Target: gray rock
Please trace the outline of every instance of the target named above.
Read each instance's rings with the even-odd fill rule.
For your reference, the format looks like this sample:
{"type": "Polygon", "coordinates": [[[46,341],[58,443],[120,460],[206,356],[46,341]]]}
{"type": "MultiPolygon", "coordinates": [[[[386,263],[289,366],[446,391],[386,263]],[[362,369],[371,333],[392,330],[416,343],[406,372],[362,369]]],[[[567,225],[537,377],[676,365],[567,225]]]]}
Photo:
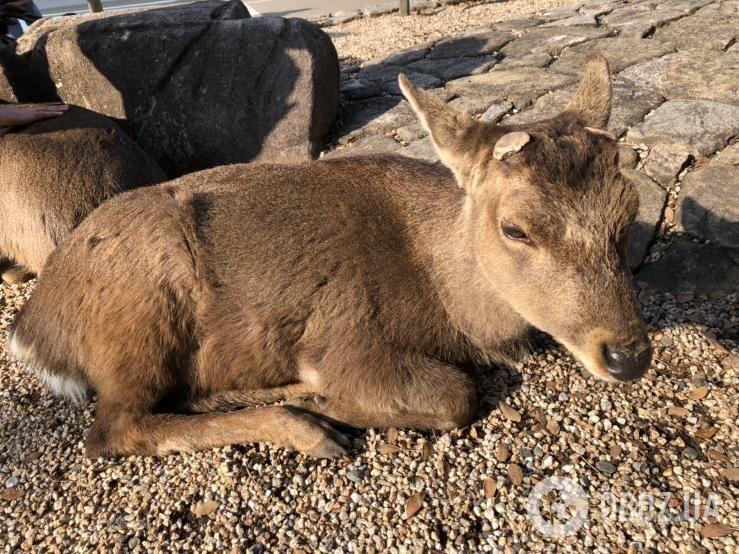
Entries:
{"type": "Polygon", "coordinates": [[[719,292],[735,291],[739,289],[739,254],[713,245],[706,245],[684,240],[674,240],[663,256],[655,262],[643,266],[636,276],[636,280],[648,283],[663,291],[674,294],[685,291],[691,291],[698,295],[709,295],[719,292]]]}
{"type": "Polygon", "coordinates": [[[488,105],[505,100],[511,101],[519,110],[545,93],[562,87],[575,81],[575,76],[549,73],[540,68],[522,67],[514,69],[495,71],[484,74],[462,78],[447,83],[446,88],[458,94],[463,95],[477,96],[489,101],[488,105]]]}
{"type": "Polygon", "coordinates": [[[397,129],[396,133],[396,137],[407,144],[422,138],[428,135],[428,133],[424,127],[419,123],[415,123],[397,129]]]}
{"type": "Polygon", "coordinates": [[[413,158],[419,159],[433,163],[438,163],[440,159],[436,150],[430,138],[428,136],[414,142],[398,151],[399,154],[413,158]]]}
{"type": "Polygon", "coordinates": [[[602,22],[608,27],[624,29],[629,27],[650,29],[680,18],[711,2],[713,0],[697,0],[693,1],[672,2],[668,1],[661,4],[649,1],[616,8],[603,18],[602,22]]]}
{"type": "Polygon", "coordinates": [[[425,58],[428,53],[435,43],[430,42],[418,45],[417,45],[412,48],[398,52],[384,58],[372,60],[364,66],[383,65],[404,65],[425,58]]]}
{"type": "Polygon", "coordinates": [[[340,92],[346,99],[353,100],[363,99],[379,95],[382,92],[380,86],[375,82],[362,79],[348,79],[350,80],[343,81],[340,86],[340,92]]]}
{"type": "Polygon", "coordinates": [[[364,475],[364,471],[356,470],[350,470],[349,472],[348,470],[346,475],[348,479],[352,482],[357,483],[362,481],[364,475]]]}
{"type": "Polygon", "coordinates": [[[250,161],[298,161],[317,156],[337,114],[339,82],[338,58],[328,35],[305,20],[270,17],[250,18],[240,1],[226,2],[212,1],[127,12],[117,11],[81,16],[46,19],[31,26],[18,42],[17,51],[26,56],[35,79],[35,100],[60,99],[118,119],[137,142],[170,176],[217,165],[250,161]]]}
{"type": "Polygon", "coordinates": [[[454,99],[448,104],[452,107],[462,112],[472,116],[483,114],[491,105],[492,101],[488,96],[469,96],[465,95],[454,99]]]}
{"type": "Polygon", "coordinates": [[[590,15],[594,17],[598,17],[609,13],[618,6],[623,3],[619,0],[615,0],[610,2],[596,2],[585,5],[578,10],[578,13],[584,15],[590,15]]]}
{"type": "Polygon", "coordinates": [[[508,101],[498,103],[494,104],[487,109],[480,117],[480,121],[491,122],[498,122],[505,115],[510,112],[513,108],[513,104],[508,101]]]}
{"type": "Polygon", "coordinates": [[[623,145],[619,145],[619,167],[622,169],[631,169],[635,168],[639,161],[639,156],[637,152],[632,148],[628,146],[623,145]]]}
{"type": "Polygon", "coordinates": [[[495,66],[494,66],[492,70],[511,69],[522,67],[538,67],[542,68],[546,67],[550,64],[552,57],[545,52],[536,52],[534,53],[527,54],[520,56],[507,56],[495,66]]]}
{"type": "Polygon", "coordinates": [[[652,39],[638,40],[616,37],[590,41],[565,49],[558,60],[551,64],[550,71],[580,75],[586,56],[592,52],[599,52],[607,57],[612,72],[616,73],[632,65],[661,56],[674,51],[673,47],[667,43],[652,39]]]}
{"type": "Polygon", "coordinates": [[[544,24],[542,27],[559,26],[575,26],[586,25],[595,26],[596,22],[595,16],[587,14],[574,15],[574,16],[563,19],[561,19],[544,24]]]}
{"type": "Polygon", "coordinates": [[[630,265],[632,269],[637,267],[643,262],[649,247],[657,232],[661,216],[667,200],[667,192],[648,177],[639,171],[623,170],[623,175],[632,182],[638,191],[640,202],[638,214],[634,224],[631,229],[629,236],[627,253],[630,265]]]}
{"type": "Polygon", "coordinates": [[[497,58],[490,56],[475,58],[460,58],[426,59],[411,63],[406,66],[409,70],[421,73],[430,74],[445,81],[469,75],[473,75],[485,73],[496,64],[497,58]]]}
{"type": "Polygon", "coordinates": [[[398,142],[385,135],[370,135],[362,138],[350,144],[345,148],[334,150],[323,157],[328,159],[335,158],[339,158],[360,155],[364,155],[388,153],[394,153],[402,147],[398,142]]]}
{"type": "Polygon", "coordinates": [[[720,152],[716,154],[711,163],[714,164],[726,164],[739,165],[739,142],[735,142],[735,143],[729,146],[720,152]]]}
{"type": "Polygon", "coordinates": [[[369,82],[374,83],[385,92],[396,95],[402,95],[397,81],[399,73],[403,73],[414,85],[424,89],[434,88],[442,84],[442,80],[432,75],[411,70],[407,67],[395,65],[373,65],[362,69],[357,73],[357,78],[369,82]]]}
{"type": "Polygon", "coordinates": [[[680,10],[684,13],[692,13],[701,8],[713,2],[715,0],[666,0],[659,5],[659,8],[664,9],[676,9],[680,10]]]}
{"type": "MultiPolygon", "coordinates": [[[[644,116],[662,103],[664,99],[658,94],[649,90],[637,88],[628,82],[618,80],[613,83],[613,104],[611,116],[607,129],[617,136],[623,135],[629,127],[642,120],[644,116]]],[[[540,97],[531,109],[516,114],[508,120],[512,123],[530,123],[556,115],[562,111],[575,93],[576,87],[572,86],[540,97]]]]}
{"type": "Polygon", "coordinates": [[[681,452],[683,456],[684,457],[689,460],[693,460],[697,459],[699,455],[698,451],[691,447],[685,447],[681,452]]]}
{"type": "Polygon", "coordinates": [[[689,50],[668,55],[632,66],[621,72],[620,76],[640,85],[664,92],[670,99],[704,99],[735,104],[739,104],[739,96],[736,91],[739,80],[739,51],[729,51],[719,55],[710,50],[689,50]]]}
{"type": "Polygon", "coordinates": [[[579,4],[575,4],[560,6],[552,9],[537,13],[536,16],[546,21],[556,20],[569,18],[575,16],[578,10],[582,5],[580,2],[579,4]]]}
{"type": "Polygon", "coordinates": [[[725,146],[730,138],[739,134],[739,107],[710,101],[673,100],[663,104],[647,117],[643,123],[628,132],[627,141],[652,145],[659,143],[679,143],[687,146],[690,152],[706,156],[710,155],[725,146]]]}
{"type": "Polygon", "coordinates": [[[543,52],[553,55],[559,55],[564,48],[582,43],[590,40],[609,36],[610,31],[592,27],[539,27],[528,32],[508,44],[501,51],[507,57],[519,57],[532,53],[543,52]]]}
{"type": "Polygon", "coordinates": [[[493,25],[497,30],[504,31],[510,31],[516,34],[520,34],[523,30],[532,28],[544,23],[544,19],[532,17],[526,17],[522,18],[518,18],[496,23],[493,25]]]}
{"type": "Polygon", "coordinates": [[[642,170],[653,179],[664,186],[671,185],[690,158],[690,149],[686,146],[681,144],[663,143],[656,143],[649,151],[642,170]]]}
{"type": "MultiPolygon", "coordinates": [[[[444,84],[442,80],[432,75],[422,73],[403,71],[408,80],[416,86],[422,89],[432,89],[444,84]]],[[[397,77],[383,83],[382,87],[384,92],[393,95],[402,95],[398,82],[397,77]]]]}
{"type": "Polygon", "coordinates": [[[343,122],[342,129],[344,133],[340,139],[340,143],[370,134],[382,133],[406,125],[415,121],[415,117],[407,102],[402,102],[400,98],[383,96],[349,103],[343,106],[342,113],[343,122]]]}
{"type": "Polygon", "coordinates": [[[617,471],[617,467],[612,463],[605,460],[598,460],[595,465],[598,470],[603,473],[607,475],[611,475],[617,471]]]}
{"type": "Polygon", "coordinates": [[[647,18],[643,21],[634,21],[617,27],[619,36],[623,38],[640,39],[647,37],[653,32],[655,25],[647,18]]]}
{"type": "Polygon", "coordinates": [[[5,487],[7,488],[11,488],[17,486],[20,482],[20,481],[19,477],[15,476],[10,476],[12,477],[7,478],[5,482],[5,487]]]}
{"type": "Polygon", "coordinates": [[[718,163],[712,162],[691,172],[683,179],[679,199],[678,222],[678,230],[684,231],[704,239],[708,239],[717,245],[739,249],[739,164],[718,163]]]}
{"type": "Polygon", "coordinates": [[[486,29],[482,30],[475,30],[462,33],[441,41],[431,50],[428,57],[432,59],[443,58],[476,57],[494,53],[498,51],[514,37],[510,33],[491,29],[486,29]]]}
{"type": "Polygon", "coordinates": [[[730,44],[738,38],[739,32],[739,26],[737,22],[738,13],[729,14],[720,12],[715,4],[699,10],[692,16],[683,18],[657,30],[654,35],[653,39],[659,41],[668,43],[678,50],[684,51],[698,47],[703,50],[711,50],[715,52],[724,52],[730,44]]]}

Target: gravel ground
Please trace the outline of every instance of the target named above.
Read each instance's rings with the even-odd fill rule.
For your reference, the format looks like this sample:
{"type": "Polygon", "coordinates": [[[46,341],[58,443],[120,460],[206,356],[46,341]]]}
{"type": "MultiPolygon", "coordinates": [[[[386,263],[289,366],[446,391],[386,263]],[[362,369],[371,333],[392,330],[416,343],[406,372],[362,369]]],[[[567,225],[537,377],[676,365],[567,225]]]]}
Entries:
{"type": "MultiPolygon", "coordinates": [[[[738,343],[716,337],[737,336],[739,299],[735,293],[719,299],[678,300],[644,289],[640,293],[656,350],[653,367],[644,379],[633,385],[607,385],[582,376],[575,361],[562,349],[547,343],[514,368],[492,370],[482,378],[487,407],[472,427],[445,434],[390,430],[355,433],[355,447],[348,458],[322,462],[262,445],[237,446],[190,455],[89,461],[83,455],[83,432],[92,422],[94,406],[77,408],[53,398],[24,370],[8,359],[5,341],[0,344],[0,444],[0,544],[6,550],[66,551],[72,546],[81,551],[260,550],[346,551],[469,550],[524,552],[562,548],[574,551],[730,552],[736,550],[737,502],[737,400],[739,353],[738,343]],[[535,530],[527,513],[527,498],[536,483],[551,475],[568,476],[580,485],[590,507],[585,525],[566,539],[550,539],[535,530]],[[630,509],[628,502],[644,492],[652,495],[654,511],[630,509]],[[728,535],[710,539],[711,532],[728,535]]],[[[33,284],[0,288],[1,328],[5,328],[32,289],[33,284]]]]}
{"type": "MultiPolygon", "coordinates": [[[[0,551],[66,551],[359,551],[363,552],[452,551],[736,552],[739,538],[738,471],[739,297],[736,293],[714,298],[662,294],[645,284],[638,285],[655,351],[653,366],[643,380],[631,385],[608,385],[582,375],[578,365],[563,349],[546,341],[516,367],[492,369],[481,377],[485,406],[477,422],[467,429],[441,434],[399,430],[356,432],[350,457],[322,462],[264,445],[242,445],[190,455],[91,461],[83,456],[84,432],[91,424],[95,406],[75,407],[54,398],[28,372],[9,359],[3,332],[33,288],[32,283],[13,287],[0,285],[0,510],[0,551]],[[529,502],[544,479],[554,476],[568,477],[580,489],[575,508],[588,509],[581,526],[565,538],[552,537],[529,514],[529,502]]],[[[452,6],[403,20],[392,16],[328,27],[345,62],[370,59],[431,38],[565,2],[512,2],[505,4],[452,6]]],[[[549,492],[537,505],[546,521],[565,523],[571,512],[556,517],[562,497],[549,492]]]]}
{"type": "Polygon", "coordinates": [[[560,6],[574,3],[573,0],[510,0],[502,3],[473,2],[429,8],[418,11],[407,17],[391,15],[374,18],[361,18],[346,23],[323,28],[331,37],[337,49],[343,68],[384,57],[391,53],[422,43],[439,39],[466,30],[520,17],[534,12],[545,11],[560,6]]]}

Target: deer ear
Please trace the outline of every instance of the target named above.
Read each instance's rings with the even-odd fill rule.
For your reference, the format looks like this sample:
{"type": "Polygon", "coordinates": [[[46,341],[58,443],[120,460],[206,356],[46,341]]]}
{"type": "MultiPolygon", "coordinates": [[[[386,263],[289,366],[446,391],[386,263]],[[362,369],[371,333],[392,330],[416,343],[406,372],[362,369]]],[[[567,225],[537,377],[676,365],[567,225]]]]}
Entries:
{"type": "Polygon", "coordinates": [[[565,110],[575,115],[580,123],[584,126],[596,128],[604,128],[607,124],[610,117],[612,97],[612,87],[609,64],[606,58],[601,53],[591,53],[586,59],[582,78],[576,93],[565,110]]]}
{"type": "Polygon", "coordinates": [[[475,153],[479,135],[476,131],[483,125],[474,119],[450,107],[442,100],[433,94],[420,89],[413,84],[401,73],[398,78],[400,88],[424,127],[429,133],[432,141],[443,163],[453,171],[459,185],[466,188],[469,183],[470,173],[472,169],[471,155],[475,153]]]}

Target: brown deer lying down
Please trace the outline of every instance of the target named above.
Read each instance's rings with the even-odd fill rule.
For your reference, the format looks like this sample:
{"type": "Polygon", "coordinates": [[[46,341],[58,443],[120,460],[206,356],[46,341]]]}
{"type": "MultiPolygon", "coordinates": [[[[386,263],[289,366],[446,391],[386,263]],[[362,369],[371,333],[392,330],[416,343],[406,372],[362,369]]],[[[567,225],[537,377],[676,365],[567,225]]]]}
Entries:
{"type": "Polygon", "coordinates": [[[64,116],[38,122],[0,138],[0,212],[2,219],[0,226],[0,270],[3,280],[10,283],[26,280],[41,270],[49,254],[86,215],[105,200],[122,191],[164,180],[164,173],[115,123],[106,117],[74,106],[64,116]]]}
{"type": "Polygon", "coordinates": [[[98,397],[97,417],[87,440],[87,455],[165,454],[249,441],[267,441],[321,457],[345,453],[346,439],[326,423],[332,420],[359,427],[391,426],[447,429],[466,424],[477,412],[476,386],[460,366],[505,358],[532,326],[545,330],[569,348],[595,376],[609,380],[631,380],[644,374],[651,350],[634,302],[624,244],[639,203],[635,189],[619,175],[616,144],[601,128],[609,117],[611,84],[606,60],[598,55],[589,60],[581,87],[567,110],[552,120],[523,127],[495,126],[472,120],[400,78],[405,94],[429,131],[450,173],[441,167],[397,156],[347,158],[292,166],[240,165],[217,168],[119,196],[102,205],[79,226],[49,260],[35,292],[18,317],[11,338],[15,354],[33,368],[58,392],[79,400],[90,387],[98,397]],[[291,404],[215,412],[309,393],[321,396],[291,404]]]}

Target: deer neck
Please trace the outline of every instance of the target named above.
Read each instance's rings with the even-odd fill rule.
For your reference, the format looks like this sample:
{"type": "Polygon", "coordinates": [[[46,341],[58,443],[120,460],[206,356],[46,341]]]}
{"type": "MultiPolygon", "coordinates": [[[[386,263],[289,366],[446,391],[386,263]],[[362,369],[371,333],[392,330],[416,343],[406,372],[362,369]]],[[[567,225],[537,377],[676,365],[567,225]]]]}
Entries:
{"type": "Polygon", "coordinates": [[[483,348],[488,348],[520,338],[529,328],[528,324],[504,299],[500,291],[496,290],[482,272],[474,250],[474,223],[470,201],[465,199],[453,219],[433,224],[434,234],[431,255],[435,288],[444,308],[453,326],[483,348]]]}

